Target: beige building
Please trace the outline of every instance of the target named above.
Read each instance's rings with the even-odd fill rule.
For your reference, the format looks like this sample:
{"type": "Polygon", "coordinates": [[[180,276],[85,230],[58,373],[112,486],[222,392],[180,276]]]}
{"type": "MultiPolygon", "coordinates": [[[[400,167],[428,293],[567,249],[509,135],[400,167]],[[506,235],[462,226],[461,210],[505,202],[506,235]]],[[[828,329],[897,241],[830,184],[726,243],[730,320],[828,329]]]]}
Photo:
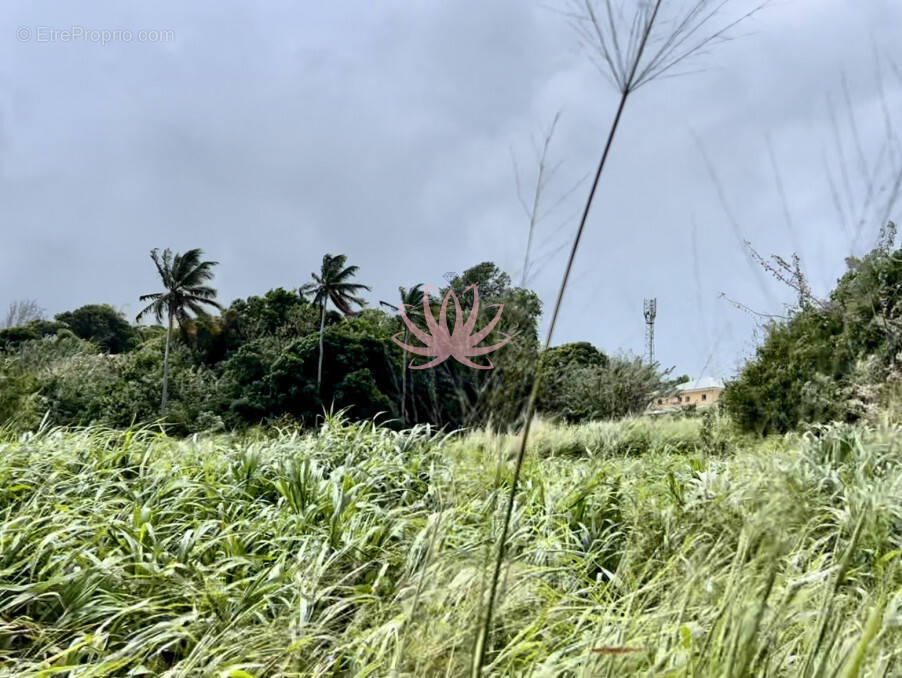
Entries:
{"type": "Polygon", "coordinates": [[[688,407],[694,405],[699,408],[709,406],[717,402],[724,388],[724,384],[722,380],[710,377],[703,377],[687,382],[676,387],[676,395],[656,397],[649,406],[650,411],[664,411],[688,407]]]}

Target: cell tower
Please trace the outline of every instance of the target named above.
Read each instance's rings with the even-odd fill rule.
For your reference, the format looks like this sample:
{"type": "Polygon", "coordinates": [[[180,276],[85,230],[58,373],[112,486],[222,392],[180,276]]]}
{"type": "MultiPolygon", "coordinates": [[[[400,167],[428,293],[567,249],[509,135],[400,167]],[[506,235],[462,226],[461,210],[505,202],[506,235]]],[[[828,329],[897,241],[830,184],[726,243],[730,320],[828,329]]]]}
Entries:
{"type": "Polygon", "coordinates": [[[654,365],[654,326],[656,315],[656,298],[644,299],[643,306],[643,310],[646,323],[646,348],[648,363],[654,365]]]}

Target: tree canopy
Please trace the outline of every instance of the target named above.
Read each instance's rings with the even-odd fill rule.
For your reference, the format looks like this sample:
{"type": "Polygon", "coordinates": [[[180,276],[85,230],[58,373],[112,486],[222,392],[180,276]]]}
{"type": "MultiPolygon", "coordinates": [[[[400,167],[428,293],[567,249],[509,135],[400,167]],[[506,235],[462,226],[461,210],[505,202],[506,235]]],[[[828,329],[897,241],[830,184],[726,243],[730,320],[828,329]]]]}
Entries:
{"type": "Polygon", "coordinates": [[[899,376],[899,361],[902,356],[902,251],[879,247],[861,259],[849,259],[849,270],[840,279],[826,304],[802,306],[786,321],[772,321],[767,325],[765,339],[734,381],[729,383],[722,397],[723,404],[743,429],[763,434],[792,430],[801,425],[831,421],[854,421],[878,406],[888,396],[899,376]]]}
{"type": "MultiPolygon", "coordinates": [[[[450,358],[432,369],[411,369],[410,362],[423,362],[391,340],[399,334],[413,345],[418,342],[395,310],[367,307],[359,292],[369,289],[343,255],[326,255],[311,284],[297,288],[279,287],[220,306],[210,282],[216,262],[204,260],[200,249],[181,254],[155,250],[151,253],[163,290],[141,297],[147,304],[138,317],[151,315],[163,326],[134,326],[107,304],[90,304],[59,314],[55,321],[37,320],[0,331],[0,376],[4,389],[0,415],[24,427],[36,425],[46,413],[53,424],[103,423],[115,426],[160,419],[161,392],[167,395],[162,417],[171,430],[186,432],[216,428],[240,429],[262,423],[292,421],[312,426],[324,412],[344,409],[351,419],[381,418],[388,426],[400,427],[426,423],[451,429],[486,425],[504,429],[519,422],[537,367],[556,373],[542,409],[545,413],[570,419],[617,416],[636,410],[658,371],[633,363],[616,363],[618,369],[602,372],[614,361],[585,341],[553,348],[540,360],[538,334],[541,304],[535,292],[512,285],[510,276],[491,262],[480,262],[426,297],[429,312],[437,319],[445,295],[453,289],[465,318],[471,314],[476,293],[480,298],[473,331],[482,330],[502,307],[497,323],[480,344],[489,347],[509,335],[509,341],[476,362],[491,360],[494,369],[473,369],[450,358]],[[630,396],[628,408],[603,405],[600,393],[630,396]],[[615,384],[618,379],[630,380],[631,386],[615,384]]],[[[406,304],[408,319],[425,329],[423,283],[400,288],[396,304],[406,304]]],[[[452,328],[457,312],[450,303],[446,318],[452,328]]]]}

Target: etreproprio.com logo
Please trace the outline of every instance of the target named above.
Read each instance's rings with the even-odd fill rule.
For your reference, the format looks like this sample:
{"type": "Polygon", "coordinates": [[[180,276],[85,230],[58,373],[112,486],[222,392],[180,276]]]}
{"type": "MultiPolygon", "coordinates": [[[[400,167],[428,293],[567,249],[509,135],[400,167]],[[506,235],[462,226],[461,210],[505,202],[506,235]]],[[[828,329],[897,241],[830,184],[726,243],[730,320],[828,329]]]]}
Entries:
{"type": "Polygon", "coordinates": [[[54,43],[86,42],[102,45],[114,43],[169,43],[175,41],[175,31],[171,29],[138,29],[134,30],[121,28],[97,28],[81,26],[58,27],[42,25],[34,26],[19,26],[16,32],[16,36],[19,42],[54,43]]]}
{"type": "Polygon", "coordinates": [[[502,340],[490,346],[477,345],[490,334],[500,319],[503,308],[503,304],[492,304],[487,308],[498,308],[494,316],[480,331],[475,329],[479,307],[479,298],[477,285],[470,285],[463,292],[473,291],[473,303],[468,316],[464,319],[459,299],[453,289],[449,288],[442,301],[438,321],[433,315],[430,304],[429,291],[433,287],[426,285],[423,294],[423,315],[428,331],[419,328],[408,316],[406,304],[402,304],[399,310],[402,319],[407,327],[407,331],[426,346],[417,346],[406,344],[399,339],[402,333],[392,336],[392,340],[403,349],[416,355],[434,358],[429,362],[417,365],[412,360],[409,366],[411,370],[421,370],[437,366],[451,357],[462,364],[478,370],[487,370],[495,367],[488,358],[485,366],[474,362],[469,358],[486,355],[496,350],[508,342],[512,338],[508,334],[501,332],[502,340]],[[448,301],[453,299],[455,323],[453,328],[449,330],[447,320],[448,301]]]}

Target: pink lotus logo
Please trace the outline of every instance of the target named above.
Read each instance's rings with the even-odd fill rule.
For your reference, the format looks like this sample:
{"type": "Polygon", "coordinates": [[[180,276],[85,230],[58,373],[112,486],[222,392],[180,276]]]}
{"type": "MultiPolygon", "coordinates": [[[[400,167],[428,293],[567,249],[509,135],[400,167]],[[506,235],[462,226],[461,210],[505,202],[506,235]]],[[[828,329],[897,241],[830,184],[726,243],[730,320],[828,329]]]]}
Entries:
{"type": "Polygon", "coordinates": [[[423,309],[428,332],[417,327],[407,316],[404,303],[399,310],[401,317],[412,334],[427,346],[422,347],[407,345],[399,339],[400,333],[392,336],[392,340],[402,348],[414,354],[434,358],[426,364],[414,365],[411,360],[410,369],[424,369],[438,365],[450,357],[467,366],[477,369],[490,369],[494,367],[490,359],[487,365],[480,365],[473,362],[468,358],[488,354],[498,349],[511,339],[510,335],[501,332],[505,339],[491,346],[481,347],[477,346],[493,329],[499,320],[503,309],[503,304],[494,304],[487,307],[498,309],[491,321],[483,328],[477,332],[473,332],[477,318],[479,306],[477,285],[471,285],[463,291],[473,290],[473,306],[467,319],[463,321],[463,313],[458,299],[454,291],[450,288],[443,299],[438,322],[433,316],[429,303],[429,289],[435,289],[427,285],[424,290],[423,309]],[[453,330],[448,330],[446,314],[449,298],[453,299],[455,312],[455,322],[453,330]]]}

